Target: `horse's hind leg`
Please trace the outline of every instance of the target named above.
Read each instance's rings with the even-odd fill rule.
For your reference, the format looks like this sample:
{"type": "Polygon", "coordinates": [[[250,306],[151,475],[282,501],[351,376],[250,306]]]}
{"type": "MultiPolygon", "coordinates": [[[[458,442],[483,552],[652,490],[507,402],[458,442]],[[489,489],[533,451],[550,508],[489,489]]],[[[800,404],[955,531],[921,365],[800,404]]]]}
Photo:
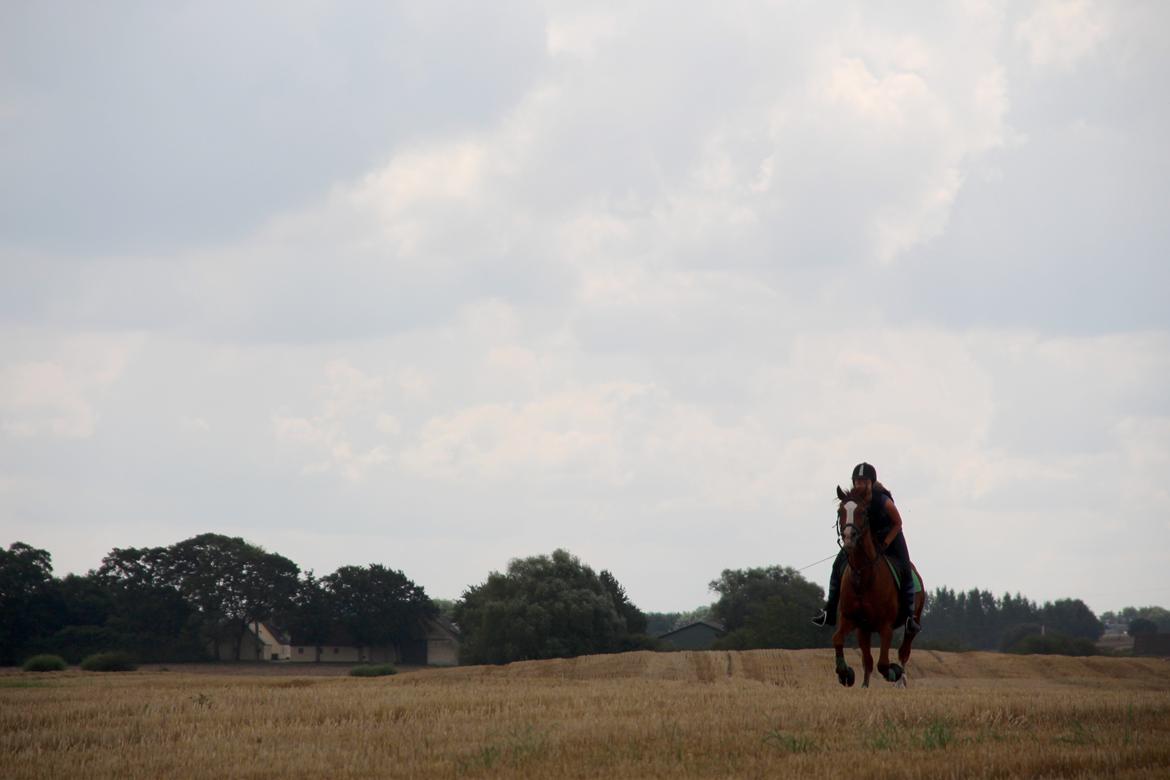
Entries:
{"type": "Polygon", "coordinates": [[[859,628],[857,634],[858,644],[862,654],[864,670],[863,688],[868,688],[870,679],[874,666],[871,644],[871,633],[867,630],[859,628]]]}
{"type": "MultiPolygon", "coordinates": [[[[911,656],[912,644],[917,634],[912,634],[907,630],[903,630],[903,638],[899,650],[899,661],[904,668],[911,656]]],[[[924,592],[918,592],[915,598],[915,616],[920,622],[924,606],[925,600],[925,596],[924,592]]]]}

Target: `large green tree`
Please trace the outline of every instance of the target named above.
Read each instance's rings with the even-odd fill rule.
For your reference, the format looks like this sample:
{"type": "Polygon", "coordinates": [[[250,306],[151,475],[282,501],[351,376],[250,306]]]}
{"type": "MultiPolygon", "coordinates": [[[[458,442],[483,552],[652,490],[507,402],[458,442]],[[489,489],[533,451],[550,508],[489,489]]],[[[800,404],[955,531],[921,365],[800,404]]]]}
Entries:
{"type": "Polygon", "coordinates": [[[171,581],[189,602],[199,610],[209,624],[218,628],[213,637],[217,640],[227,638],[234,643],[234,659],[240,660],[242,643],[249,625],[267,619],[276,611],[290,603],[298,587],[299,566],[283,556],[269,552],[238,537],[207,533],[177,543],[166,550],[165,563],[171,581]]]}
{"type": "Polygon", "coordinates": [[[307,643],[315,646],[315,662],[321,662],[322,647],[334,634],[337,623],[335,618],[331,595],[324,585],[321,579],[316,577],[313,570],[303,573],[291,602],[274,615],[275,620],[291,634],[295,643],[307,643]]]}
{"type": "Polygon", "coordinates": [[[51,555],[46,551],[21,542],[14,542],[6,550],[0,549],[0,664],[8,665],[18,663],[27,649],[42,636],[53,631],[60,618],[59,596],[52,573],[51,555]]]}
{"type": "Polygon", "coordinates": [[[819,586],[806,580],[794,569],[778,566],[725,570],[708,586],[720,596],[712,608],[712,617],[723,624],[728,633],[717,646],[731,649],[774,648],[799,648],[824,646],[826,639],[824,632],[811,624],[807,618],[823,604],[823,591],[819,586]]]}
{"type": "Polygon", "coordinates": [[[1079,599],[1063,599],[1045,604],[1041,611],[1041,618],[1046,629],[1069,637],[1096,641],[1104,634],[1105,626],[1085,603],[1079,599]]]}
{"type": "Polygon", "coordinates": [[[167,547],[115,548],[104,559],[92,577],[108,592],[111,602],[110,611],[104,626],[111,633],[79,632],[75,630],[61,640],[66,651],[96,642],[104,643],[104,648],[134,650],[141,660],[191,660],[205,656],[203,644],[207,619],[181,594],[172,572],[167,547]]]}
{"type": "Polygon", "coordinates": [[[425,619],[438,616],[438,609],[421,588],[400,571],[390,569],[380,564],[371,564],[367,566],[344,566],[321,580],[335,619],[341,624],[356,644],[363,646],[375,646],[391,644],[400,647],[404,640],[423,638],[425,619]]]}
{"type": "Polygon", "coordinates": [[[453,614],[462,634],[461,659],[466,663],[506,663],[519,660],[551,658],[620,651],[629,647],[631,632],[626,615],[632,616],[636,628],[644,629],[644,618],[634,614],[621,586],[610,576],[605,580],[591,568],[562,548],[551,554],[512,560],[504,573],[492,572],[484,583],[467,588],[453,614]]]}

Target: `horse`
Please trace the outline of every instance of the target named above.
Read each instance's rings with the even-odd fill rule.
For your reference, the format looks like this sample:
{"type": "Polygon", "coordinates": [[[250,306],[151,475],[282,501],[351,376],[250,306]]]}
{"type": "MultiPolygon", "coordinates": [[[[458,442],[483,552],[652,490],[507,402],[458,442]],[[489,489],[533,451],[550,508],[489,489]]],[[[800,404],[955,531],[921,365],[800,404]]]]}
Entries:
{"type": "MultiPolygon", "coordinates": [[[[877,631],[881,640],[878,672],[885,679],[905,688],[907,680],[904,668],[910,657],[914,635],[906,630],[898,653],[899,663],[890,663],[889,654],[893,630],[902,624],[898,622],[900,601],[896,580],[884,556],[878,554],[875,541],[868,522],[868,500],[862,500],[856,487],[847,494],[838,486],[838,526],[839,542],[848,555],[848,566],[842,576],[838,625],[833,637],[836,660],[836,671],[840,684],[849,687],[855,683],[855,672],[844,660],[843,646],[846,635],[854,629],[863,658],[865,675],[862,688],[868,688],[874,664],[871,649],[871,634],[877,631]]],[[[920,621],[925,602],[925,588],[915,594],[914,615],[920,621]]],[[[915,576],[918,570],[911,563],[915,576]]]]}

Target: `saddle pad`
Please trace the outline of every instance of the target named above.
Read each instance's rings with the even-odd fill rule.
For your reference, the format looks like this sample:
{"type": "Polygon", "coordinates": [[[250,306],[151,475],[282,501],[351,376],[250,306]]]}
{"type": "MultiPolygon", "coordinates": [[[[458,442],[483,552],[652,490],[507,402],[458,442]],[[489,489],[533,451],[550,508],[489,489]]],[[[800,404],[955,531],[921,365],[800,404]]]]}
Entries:
{"type": "MultiPolygon", "coordinates": [[[[901,588],[900,576],[897,567],[891,558],[887,556],[882,556],[889,567],[898,588],[901,588]]],[[[923,586],[918,572],[912,568],[912,574],[914,581],[914,593],[922,592],[923,586]]]]}

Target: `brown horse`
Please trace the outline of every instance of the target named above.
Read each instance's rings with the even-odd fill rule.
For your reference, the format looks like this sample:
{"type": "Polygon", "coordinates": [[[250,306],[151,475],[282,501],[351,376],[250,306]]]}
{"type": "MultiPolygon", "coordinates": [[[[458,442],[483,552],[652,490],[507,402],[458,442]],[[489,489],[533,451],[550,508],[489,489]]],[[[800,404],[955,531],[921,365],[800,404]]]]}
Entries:
{"type": "MultiPolygon", "coordinates": [[[[854,670],[846,664],[843,651],[844,639],[850,631],[856,630],[857,639],[863,658],[865,675],[862,687],[868,687],[874,664],[871,649],[871,634],[877,631],[881,641],[878,672],[885,679],[905,687],[906,680],[904,667],[910,656],[914,636],[906,630],[898,652],[899,663],[890,664],[889,652],[893,630],[899,626],[899,594],[895,578],[884,557],[878,553],[868,522],[868,500],[863,500],[856,488],[847,494],[838,486],[838,527],[840,542],[848,556],[848,566],[842,577],[838,626],[833,638],[838,678],[842,685],[853,686],[855,679],[854,670]]],[[[925,589],[915,595],[914,612],[920,620],[925,603],[925,589]]]]}

